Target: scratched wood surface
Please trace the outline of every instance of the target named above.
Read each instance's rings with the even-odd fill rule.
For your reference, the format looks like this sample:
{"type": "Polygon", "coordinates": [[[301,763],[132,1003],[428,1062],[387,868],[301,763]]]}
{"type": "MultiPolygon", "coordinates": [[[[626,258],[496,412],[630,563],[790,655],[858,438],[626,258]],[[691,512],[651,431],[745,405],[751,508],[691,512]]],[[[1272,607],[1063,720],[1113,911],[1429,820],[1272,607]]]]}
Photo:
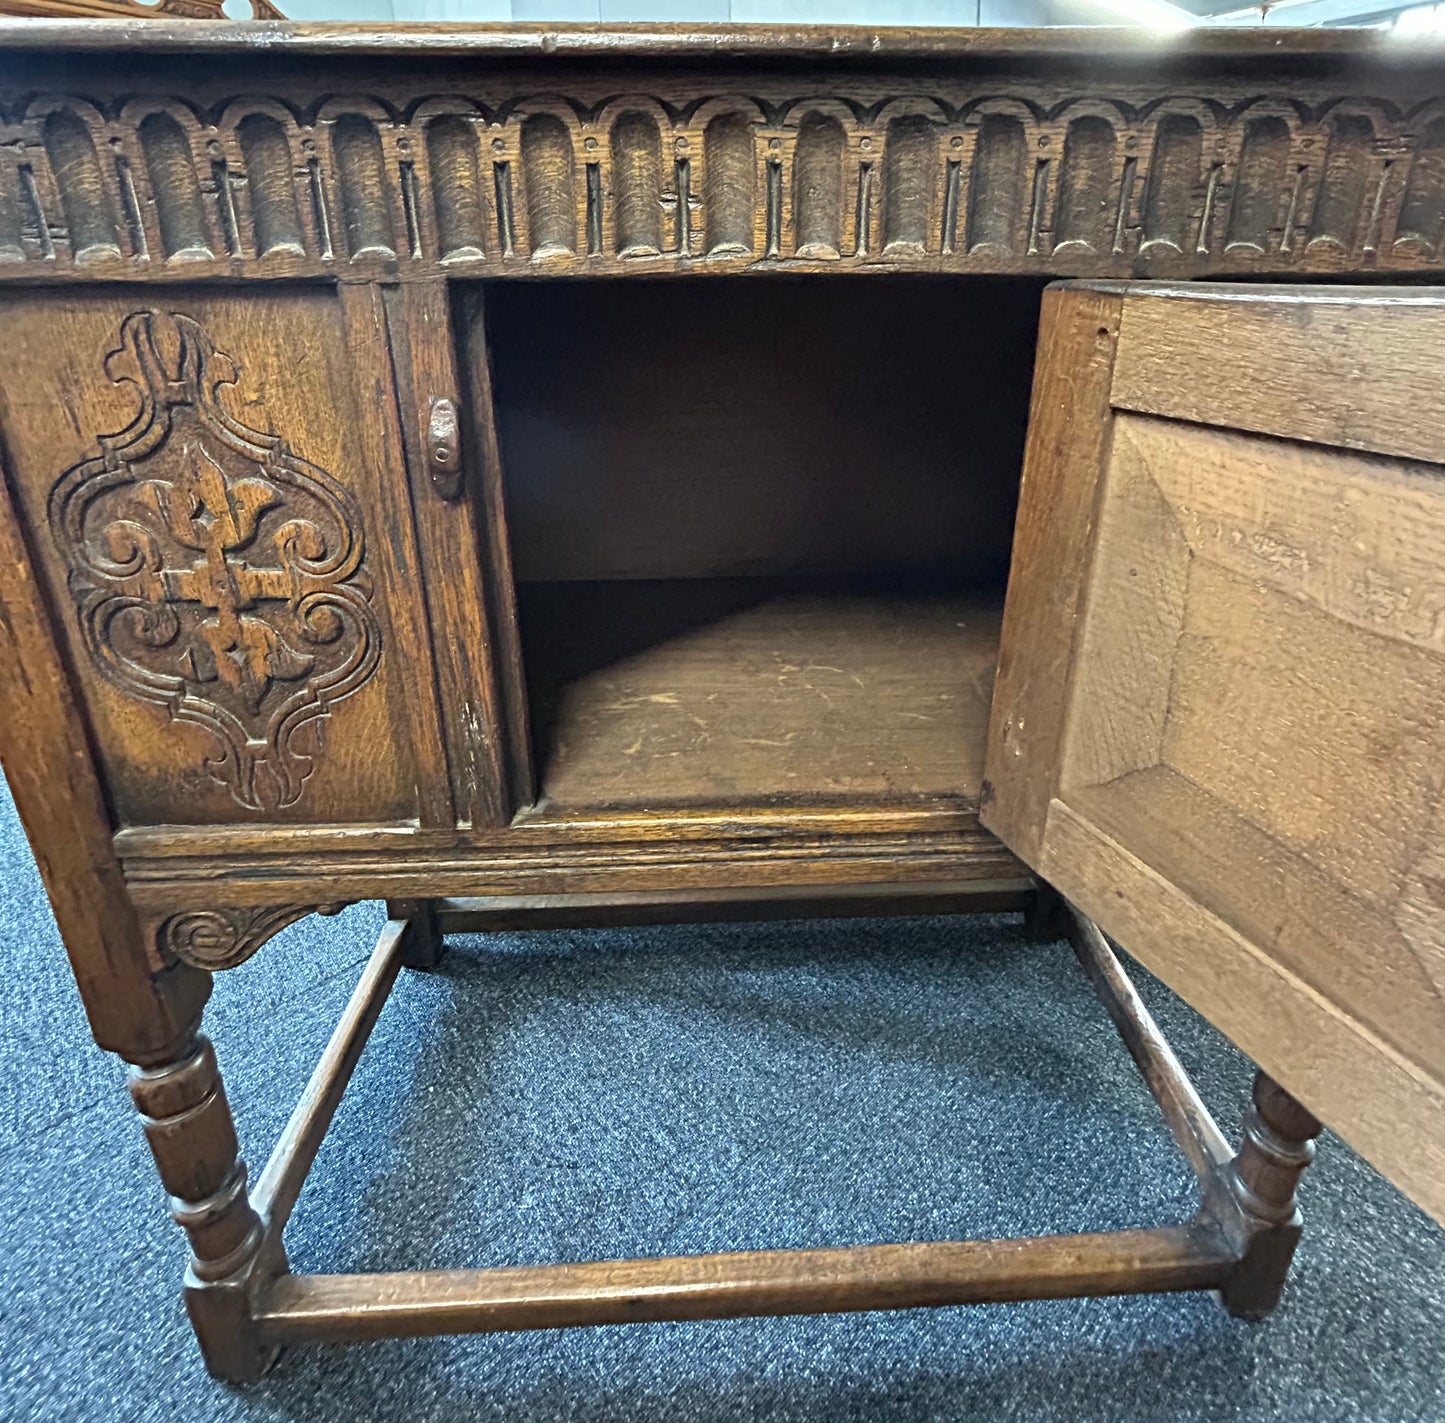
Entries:
{"type": "MultiPolygon", "coordinates": [[[[1125,293],[1110,396],[1094,399],[1086,418],[1109,432],[1108,459],[1079,472],[1099,504],[1060,745],[1032,774],[1050,786],[1043,821],[1014,834],[1020,804],[1036,809],[1027,773],[1003,742],[991,748],[989,769],[1001,811],[984,817],[1027,858],[1428,1209],[1445,1217],[1445,810],[1438,768],[1445,763],[1445,586],[1438,554],[1445,536],[1445,346],[1441,294],[1239,290],[1125,293]],[[1159,910],[1157,921],[1124,904],[1135,897],[1159,910]]],[[[1018,565],[1010,599],[1038,600],[1052,569],[1018,565]]],[[[1092,303],[1101,294],[1085,290],[1059,298],[1092,303]]]]}
{"type": "MultiPolygon", "coordinates": [[[[1445,69],[1438,51],[1360,34],[1202,34],[1169,51],[1125,34],[644,29],[626,32],[181,25],[0,24],[0,516],[3,754],[99,1040],[136,1065],[134,1094],[193,1249],[189,1309],[217,1372],[253,1378],[271,1354],[253,1308],[269,1258],[200,1014],[211,981],[303,914],[353,900],[500,897],[559,905],[823,900],[839,887],[914,886],[891,901],[997,904],[1030,865],[1054,881],[1428,1208],[1445,1217],[1441,815],[1445,306],[1431,293],[1097,286],[1047,294],[1005,624],[997,622],[1038,288],[1050,276],[1427,278],[1445,274],[1445,69]],[[1021,285],[924,285],[947,276],[1012,275],[1021,285]],[[684,280],[796,272],[802,285],[684,280]],[[551,278],[642,277],[587,292],[551,278]]],[[[1254,1117],[1239,1181],[1284,1216],[1314,1120],[1293,1105],[1254,1117]]],[[[1173,1275],[1110,1245],[1078,1287],[1139,1287],[1173,1275]]],[[[337,1305],[326,1285],[285,1303],[299,1329],[337,1305]]],[[[464,1281],[454,1321],[469,1328],[488,1304],[464,1281]]],[[[352,1318],[376,1305],[366,1284],[339,1297],[352,1318]]]]}
{"type": "Polygon", "coordinates": [[[535,584],[523,591],[523,640],[546,651],[545,681],[533,681],[541,788],[546,803],[558,807],[645,807],[823,801],[908,801],[925,797],[976,805],[998,640],[999,602],[993,594],[936,595],[842,590],[827,594],[754,580],[535,584]]]}

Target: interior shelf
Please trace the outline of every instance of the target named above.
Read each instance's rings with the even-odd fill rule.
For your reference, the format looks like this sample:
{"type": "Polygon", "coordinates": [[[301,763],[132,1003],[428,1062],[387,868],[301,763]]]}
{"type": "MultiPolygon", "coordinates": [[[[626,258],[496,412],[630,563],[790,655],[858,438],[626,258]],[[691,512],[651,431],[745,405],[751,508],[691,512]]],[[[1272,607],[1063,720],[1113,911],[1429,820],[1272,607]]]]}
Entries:
{"type": "Polygon", "coordinates": [[[899,801],[942,797],[977,803],[1002,610],[1002,593],[925,592],[862,586],[822,589],[775,579],[681,579],[540,583],[522,587],[523,644],[549,648],[532,680],[532,710],[541,797],[550,807],[631,809],[847,798],[899,801]]]}

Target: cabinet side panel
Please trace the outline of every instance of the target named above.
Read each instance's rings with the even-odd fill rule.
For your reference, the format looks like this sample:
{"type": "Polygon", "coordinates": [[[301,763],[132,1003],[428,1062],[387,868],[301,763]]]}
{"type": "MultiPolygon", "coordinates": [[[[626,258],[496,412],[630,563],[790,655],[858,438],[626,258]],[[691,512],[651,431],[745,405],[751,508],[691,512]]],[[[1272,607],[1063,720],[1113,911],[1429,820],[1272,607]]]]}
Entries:
{"type": "Polygon", "coordinates": [[[97,1042],[104,1047],[143,1055],[163,1051],[178,1036],[209,993],[209,978],[186,967],[163,968],[151,960],[112,845],[110,820],[81,711],[55,641],[55,632],[8,486],[0,480],[0,759],[35,856],[97,1042]]]}

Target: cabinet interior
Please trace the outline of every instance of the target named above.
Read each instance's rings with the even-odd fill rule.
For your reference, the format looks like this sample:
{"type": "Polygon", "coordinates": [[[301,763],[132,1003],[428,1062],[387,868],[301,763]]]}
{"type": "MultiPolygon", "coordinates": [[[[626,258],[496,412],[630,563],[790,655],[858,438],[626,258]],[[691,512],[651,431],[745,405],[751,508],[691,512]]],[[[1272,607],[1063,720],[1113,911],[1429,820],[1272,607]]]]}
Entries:
{"type": "Polygon", "coordinates": [[[903,276],[870,280],[844,276],[498,283],[484,297],[507,524],[516,581],[537,798],[555,809],[675,807],[848,799],[977,801],[1029,402],[1041,281],[903,276]]]}

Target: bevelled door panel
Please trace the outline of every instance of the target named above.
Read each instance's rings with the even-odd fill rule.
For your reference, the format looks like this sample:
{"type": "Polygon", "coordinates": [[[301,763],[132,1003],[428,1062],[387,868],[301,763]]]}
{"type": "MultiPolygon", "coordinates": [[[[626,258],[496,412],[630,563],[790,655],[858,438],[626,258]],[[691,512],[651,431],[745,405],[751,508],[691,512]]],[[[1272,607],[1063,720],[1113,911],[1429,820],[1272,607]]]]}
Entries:
{"type": "Polygon", "coordinates": [[[246,293],[168,289],[17,293],[0,303],[0,417],[7,467],[99,747],[117,822],[129,826],[255,821],[396,823],[445,818],[432,787],[446,788],[431,700],[405,695],[415,677],[431,684],[404,478],[386,422],[397,418],[380,328],[361,306],[371,295],[317,287],[246,293]]]}
{"type": "Polygon", "coordinates": [[[988,757],[991,795],[984,822],[1424,1206],[1445,1220],[1445,298],[1442,292],[1100,287],[1050,292],[988,757]]]}

